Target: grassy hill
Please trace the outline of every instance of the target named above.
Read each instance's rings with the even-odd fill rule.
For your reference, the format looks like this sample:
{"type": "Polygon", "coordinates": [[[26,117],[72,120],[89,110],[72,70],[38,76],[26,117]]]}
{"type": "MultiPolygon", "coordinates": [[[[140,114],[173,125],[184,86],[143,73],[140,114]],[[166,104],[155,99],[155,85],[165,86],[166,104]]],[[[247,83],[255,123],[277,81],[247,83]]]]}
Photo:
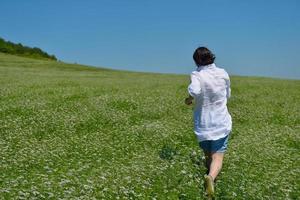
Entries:
{"type": "MultiPolygon", "coordinates": [[[[60,198],[73,199],[173,199],[203,199],[203,175],[205,171],[202,161],[202,155],[193,132],[192,108],[183,104],[190,76],[163,74],[127,72],[32,59],[0,54],[0,199],[56,199],[60,198]]],[[[299,158],[300,106],[300,81],[236,76],[230,78],[232,83],[232,97],[229,103],[229,110],[233,118],[233,130],[229,143],[229,148],[225,157],[223,170],[217,182],[217,196],[221,199],[297,199],[300,195],[300,162],[299,158]]]]}

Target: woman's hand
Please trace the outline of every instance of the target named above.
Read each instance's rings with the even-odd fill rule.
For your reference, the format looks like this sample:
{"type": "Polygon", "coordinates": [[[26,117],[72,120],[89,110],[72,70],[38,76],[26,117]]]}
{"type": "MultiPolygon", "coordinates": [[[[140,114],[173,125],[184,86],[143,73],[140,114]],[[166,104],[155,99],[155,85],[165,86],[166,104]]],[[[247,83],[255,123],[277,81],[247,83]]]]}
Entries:
{"type": "Polygon", "coordinates": [[[185,100],[185,104],[187,105],[191,105],[192,103],[193,97],[191,96],[187,97],[185,100]]]}

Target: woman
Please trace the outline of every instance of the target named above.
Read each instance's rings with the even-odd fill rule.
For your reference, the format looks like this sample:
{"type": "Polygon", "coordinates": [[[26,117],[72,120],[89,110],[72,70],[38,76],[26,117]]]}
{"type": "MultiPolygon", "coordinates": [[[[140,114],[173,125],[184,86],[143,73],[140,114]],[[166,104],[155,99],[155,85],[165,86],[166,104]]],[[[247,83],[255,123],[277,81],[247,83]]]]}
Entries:
{"type": "Polygon", "coordinates": [[[205,179],[206,193],[210,196],[214,196],[214,182],[221,169],[224,155],[227,147],[228,138],[232,128],[232,119],[227,108],[227,101],[231,93],[229,76],[225,70],[216,66],[214,62],[215,58],[214,54],[210,50],[205,47],[198,47],[193,54],[193,58],[197,66],[197,69],[191,73],[191,82],[188,88],[189,97],[184,100],[187,105],[191,105],[194,99],[194,111],[193,115],[194,123],[194,133],[195,133],[200,146],[204,151],[207,170],[207,175],[205,175],[205,179]]]}

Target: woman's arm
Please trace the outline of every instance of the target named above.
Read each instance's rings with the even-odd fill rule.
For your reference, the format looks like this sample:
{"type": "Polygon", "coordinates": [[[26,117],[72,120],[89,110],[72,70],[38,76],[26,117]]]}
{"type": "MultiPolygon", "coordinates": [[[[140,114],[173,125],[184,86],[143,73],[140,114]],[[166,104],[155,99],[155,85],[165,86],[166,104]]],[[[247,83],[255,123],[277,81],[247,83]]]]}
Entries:
{"type": "Polygon", "coordinates": [[[187,105],[191,105],[192,104],[192,100],[197,96],[200,95],[201,91],[200,82],[197,76],[196,77],[196,72],[192,72],[191,75],[191,79],[190,79],[191,81],[188,87],[188,91],[189,95],[185,100],[185,102],[187,105]]]}
{"type": "Polygon", "coordinates": [[[230,80],[229,75],[226,80],[225,78],[226,86],[226,95],[227,99],[229,99],[231,95],[230,80]]]}
{"type": "Polygon", "coordinates": [[[195,98],[196,96],[200,95],[201,91],[200,83],[199,79],[196,74],[196,72],[192,72],[191,75],[191,82],[189,86],[188,87],[188,92],[190,96],[195,98]]]}

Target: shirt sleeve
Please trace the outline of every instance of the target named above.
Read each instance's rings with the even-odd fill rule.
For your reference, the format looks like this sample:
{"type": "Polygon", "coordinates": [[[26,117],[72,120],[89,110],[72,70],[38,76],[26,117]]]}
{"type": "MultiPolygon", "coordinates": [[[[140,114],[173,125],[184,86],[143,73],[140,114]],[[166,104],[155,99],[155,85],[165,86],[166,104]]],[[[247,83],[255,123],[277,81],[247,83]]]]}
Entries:
{"type": "Polygon", "coordinates": [[[226,81],[226,96],[228,100],[231,96],[230,80],[230,79],[228,74],[226,74],[225,83],[226,81]]]}
{"type": "Polygon", "coordinates": [[[192,97],[196,97],[196,96],[200,95],[201,91],[200,82],[199,78],[197,77],[195,72],[192,72],[190,78],[191,78],[191,82],[188,87],[188,92],[192,97]]]}

